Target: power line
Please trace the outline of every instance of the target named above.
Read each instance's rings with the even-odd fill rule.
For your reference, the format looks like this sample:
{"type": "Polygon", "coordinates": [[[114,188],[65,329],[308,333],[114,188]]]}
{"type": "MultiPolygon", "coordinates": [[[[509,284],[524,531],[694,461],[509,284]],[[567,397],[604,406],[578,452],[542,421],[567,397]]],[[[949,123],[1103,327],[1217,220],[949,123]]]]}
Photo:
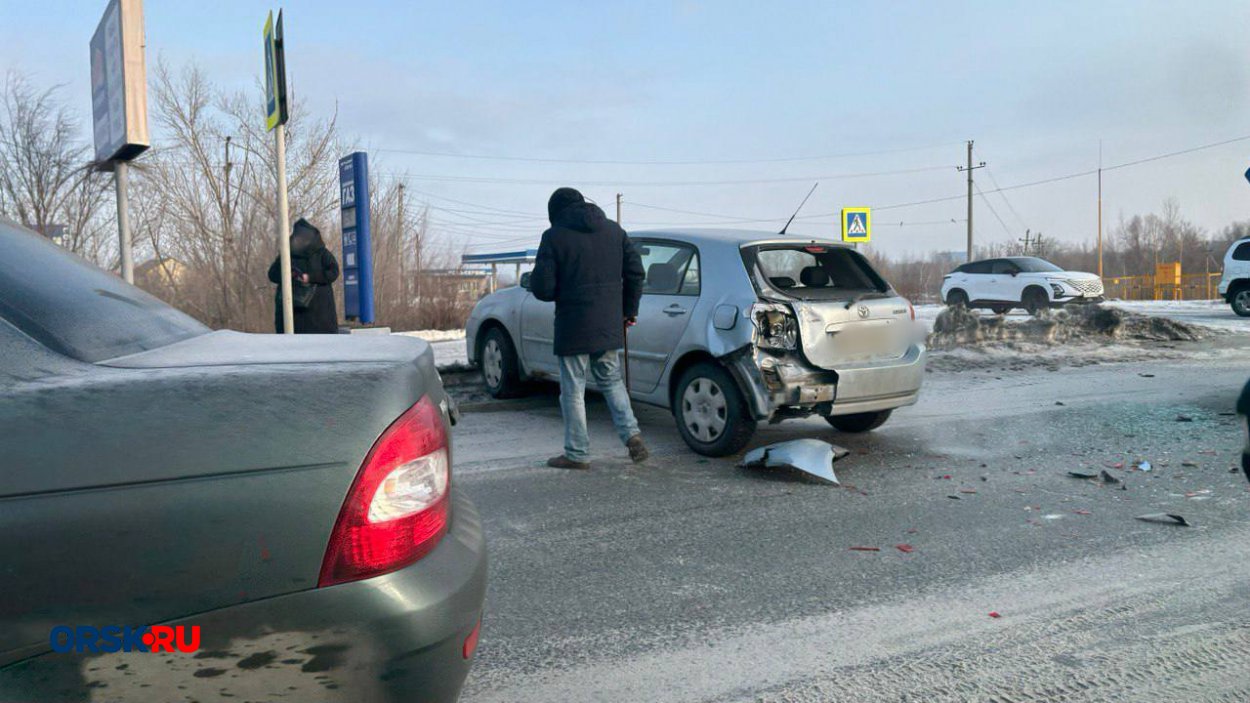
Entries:
{"type": "MultiPolygon", "coordinates": [[[[1028,225],[1023,219],[1005,194],[999,191],[999,195],[1019,224],[1023,227],[1027,229],[1028,225]]],[[[992,170],[987,165],[986,173],[995,189],[1000,188],[993,174],[992,170]]]]}
{"type": "Polygon", "coordinates": [[[980,188],[979,185],[974,185],[977,192],[981,197],[984,203],[995,217],[1002,227],[1004,232],[1010,237],[1013,233],[1011,231],[985,194],[980,188]]]}
{"type": "Polygon", "coordinates": [[[823,155],[748,159],[672,160],[610,160],[554,158],[446,152],[397,148],[376,148],[371,151],[436,157],[520,162],[592,165],[618,165],[677,166],[778,163],[815,161],[931,150],[948,146],[950,142],[936,145],[828,154],[823,155]]]}
{"type": "Polygon", "coordinates": [[[590,181],[581,179],[476,177],[430,174],[393,174],[385,172],[372,172],[377,176],[449,183],[490,183],[524,185],[550,185],[557,181],[575,182],[584,187],[670,187],[732,185],[747,185],[825,180],[841,180],[911,174],[950,169],[946,164],[916,168],[868,172],[862,172],[775,178],[713,180],[665,181],[590,181]]]}

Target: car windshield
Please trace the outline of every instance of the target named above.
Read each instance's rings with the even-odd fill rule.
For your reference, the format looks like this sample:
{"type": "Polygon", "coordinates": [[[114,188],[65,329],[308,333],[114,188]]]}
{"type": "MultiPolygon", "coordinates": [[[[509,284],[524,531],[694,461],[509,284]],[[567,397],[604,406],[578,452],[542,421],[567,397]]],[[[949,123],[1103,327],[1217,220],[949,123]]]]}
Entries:
{"type": "Polygon", "coordinates": [[[22,265],[0,267],[0,316],[32,338],[54,351],[82,361],[94,362],[160,347],[210,331],[204,325],[139,289],[71,254],[38,235],[0,220],[0,238],[11,261],[20,261],[22,265]]]}
{"type": "Polygon", "coordinates": [[[743,257],[761,291],[768,289],[796,298],[810,300],[847,299],[861,293],[885,293],[891,289],[862,255],[846,247],[818,244],[770,244],[744,248],[743,257]]]}
{"type": "Polygon", "coordinates": [[[1035,257],[1013,257],[1008,259],[1017,266],[1023,273],[1032,273],[1061,272],[1065,270],[1043,259],[1035,257]]]}

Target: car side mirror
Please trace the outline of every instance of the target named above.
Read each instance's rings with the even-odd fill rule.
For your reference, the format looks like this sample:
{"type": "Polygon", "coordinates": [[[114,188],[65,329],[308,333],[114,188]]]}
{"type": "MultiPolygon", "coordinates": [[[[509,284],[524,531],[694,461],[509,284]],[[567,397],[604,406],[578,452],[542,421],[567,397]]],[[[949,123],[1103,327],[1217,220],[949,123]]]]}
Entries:
{"type": "Polygon", "coordinates": [[[1019,275],[1020,271],[1016,270],[1014,270],[1010,272],[1011,277],[1015,277],[1019,275]]]}
{"type": "Polygon", "coordinates": [[[520,287],[524,289],[529,290],[531,286],[531,272],[525,272],[521,274],[519,282],[520,287]]]}

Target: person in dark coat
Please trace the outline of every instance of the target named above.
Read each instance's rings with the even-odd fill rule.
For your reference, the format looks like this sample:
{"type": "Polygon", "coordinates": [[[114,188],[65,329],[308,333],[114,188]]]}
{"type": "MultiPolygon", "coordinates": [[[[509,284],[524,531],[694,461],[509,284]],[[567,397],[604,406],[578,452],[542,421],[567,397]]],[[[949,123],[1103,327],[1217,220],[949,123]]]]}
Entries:
{"type": "MultiPolygon", "coordinates": [[[[301,217],[294,225],[290,238],[294,332],[298,334],[333,334],[338,332],[338,318],[331,284],[339,277],[340,271],[338,261],[325,245],[318,229],[301,217]]],[[[283,333],[283,321],[281,285],[278,285],[275,297],[275,332],[283,333]]],[[[272,283],[280,284],[281,256],[274,259],[267,276],[272,283]]]]}
{"type": "Polygon", "coordinates": [[[589,469],[589,449],[584,400],[587,373],[591,376],[606,399],[616,430],[634,462],[640,462],[648,458],[621,374],[619,353],[625,342],[625,327],[635,324],[645,277],[640,257],[624,230],[607,218],[601,208],[586,201],[579,191],[562,187],[554,192],[547,205],[551,227],[543,233],[530,280],[530,291],[539,300],[555,302],[554,353],[559,357],[561,370],[561,405],[565,428],[565,454],[549,459],[548,466],[570,469],[589,469]]]}

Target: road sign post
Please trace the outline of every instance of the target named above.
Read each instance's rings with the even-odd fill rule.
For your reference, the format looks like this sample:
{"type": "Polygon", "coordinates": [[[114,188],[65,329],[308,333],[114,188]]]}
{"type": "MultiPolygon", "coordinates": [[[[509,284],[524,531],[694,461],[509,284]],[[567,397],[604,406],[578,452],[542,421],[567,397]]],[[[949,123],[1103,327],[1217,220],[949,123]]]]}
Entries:
{"type": "Polygon", "coordinates": [[[149,148],[146,113],[146,90],[143,11],[142,0],[110,0],[89,44],[90,56],[94,146],[96,163],[101,170],[113,170],[115,180],[121,273],[124,280],[133,284],[133,255],[128,213],[128,162],[149,148]]]}
{"type": "Polygon", "coordinates": [[[367,153],[355,152],[339,160],[340,182],[344,295],[344,314],[347,319],[356,319],[365,324],[374,322],[373,273],[371,247],[371,221],[367,153]]]}
{"type": "Polygon", "coordinates": [[[841,229],[842,241],[857,244],[862,242],[866,243],[871,240],[871,209],[867,207],[850,207],[841,209],[841,229]]]}
{"type": "Polygon", "coordinates": [[[282,13],[280,9],[276,24],[271,10],[263,29],[266,79],[266,128],[273,131],[275,135],[276,178],[277,186],[277,236],[280,253],[283,334],[294,334],[291,269],[290,234],[285,151],[285,124],[288,118],[282,21],[282,13]]]}

